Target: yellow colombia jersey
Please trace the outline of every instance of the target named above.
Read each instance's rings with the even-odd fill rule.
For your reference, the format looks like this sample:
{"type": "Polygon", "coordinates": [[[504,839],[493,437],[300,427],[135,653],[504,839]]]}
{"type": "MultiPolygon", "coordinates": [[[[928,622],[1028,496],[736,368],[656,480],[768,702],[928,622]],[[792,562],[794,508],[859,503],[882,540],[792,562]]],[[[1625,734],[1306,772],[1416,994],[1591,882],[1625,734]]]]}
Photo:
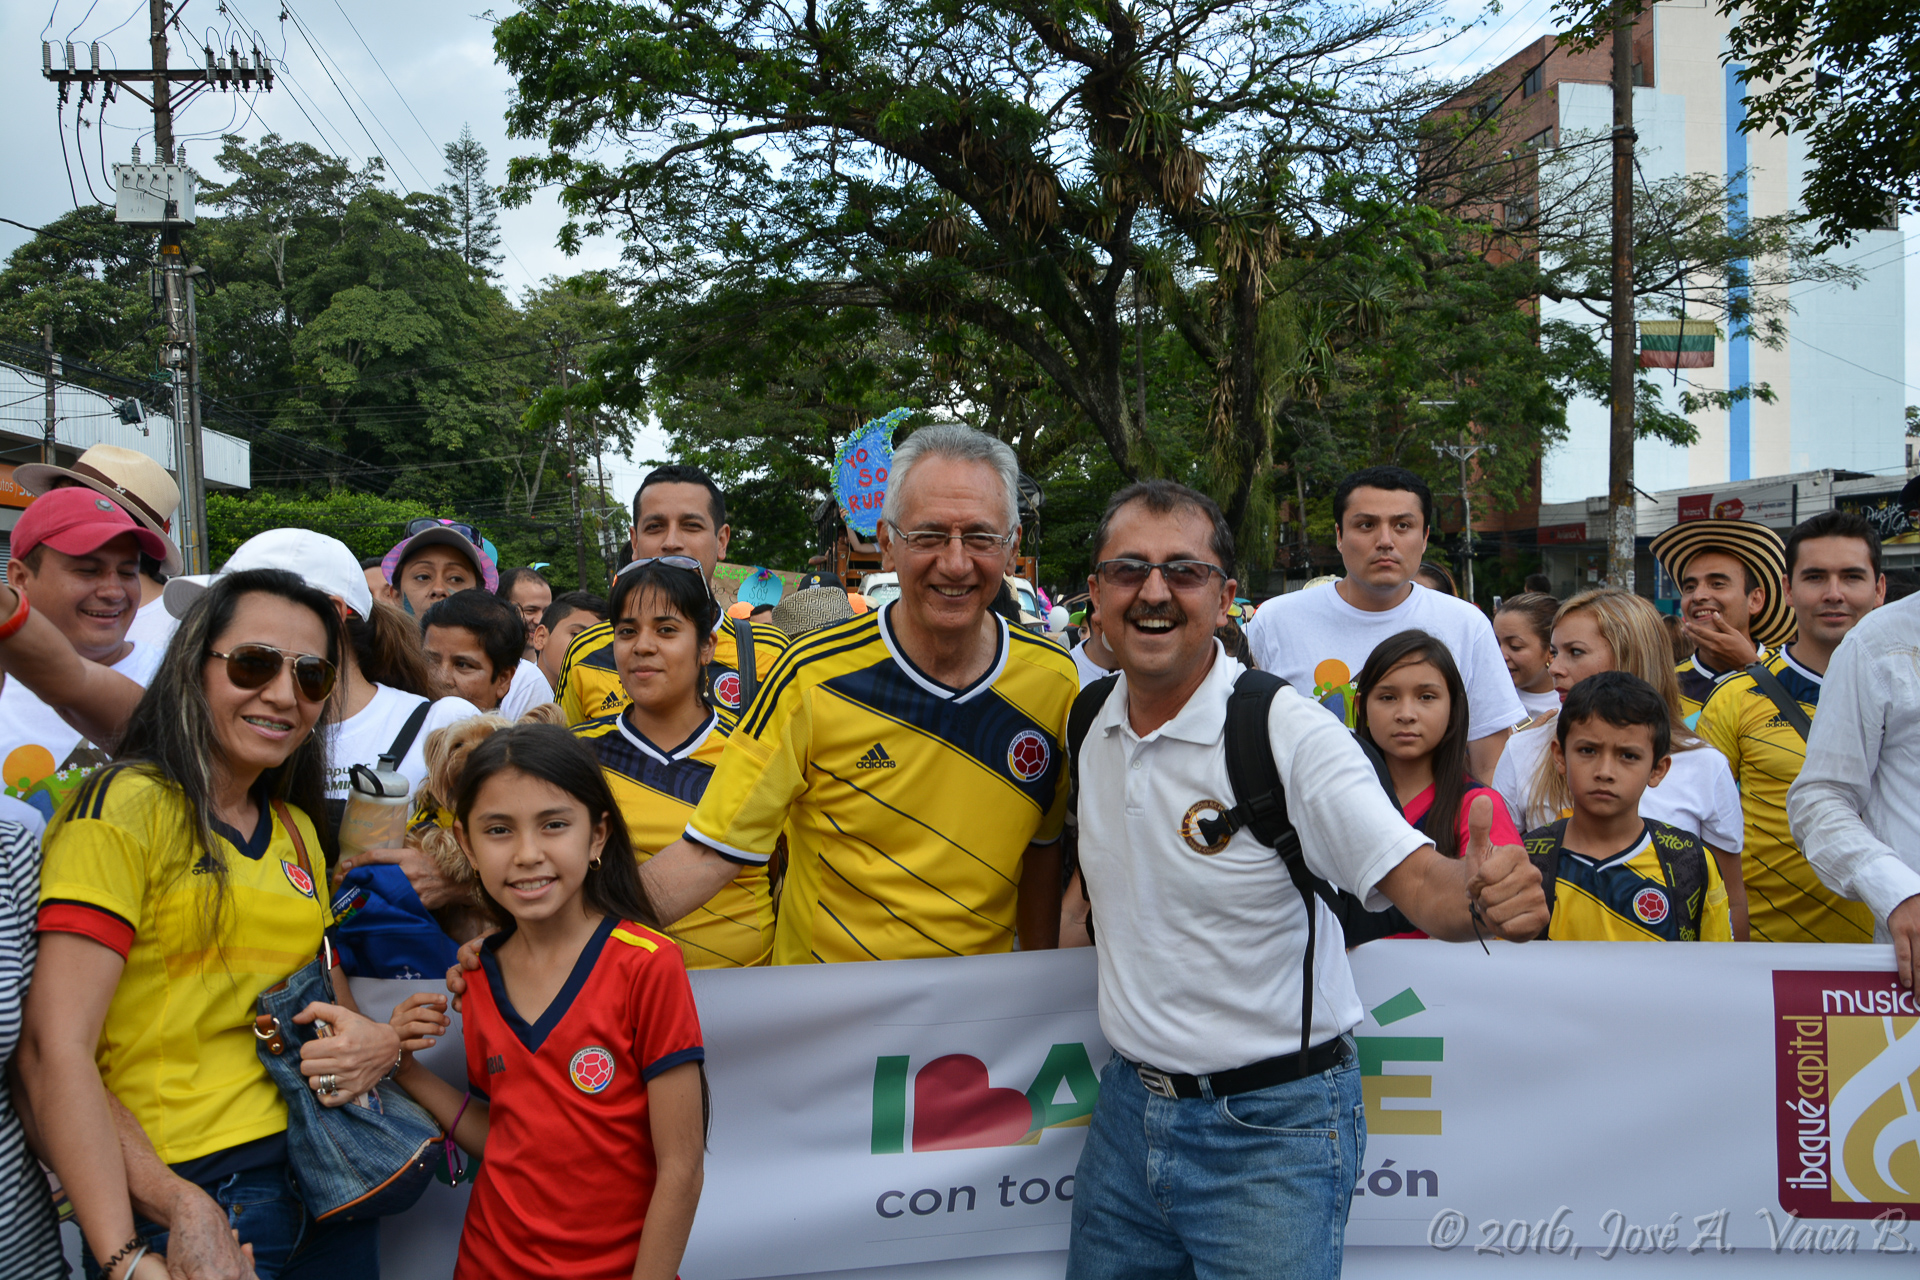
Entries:
{"type": "MultiPolygon", "coordinates": [[[[1678,664],[1675,668],[1679,686],[1684,724],[1690,729],[1695,729],[1705,703],[1719,685],[1739,672],[1714,672],[1701,666],[1697,654],[1678,664]]],[[[1756,646],[1760,661],[1770,660],[1765,646],[1756,646]]]]}
{"type": "MultiPolygon", "coordinates": [[[[217,940],[207,935],[212,895],[220,890],[207,854],[197,853],[183,801],[154,774],[137,766],[107,767],[89,778],[47,829],[38,926],[41,931],[82,934],[122,954],[126,964],[107,1011],[96,1056],[102,1080],[141,1123],[163,1162],[179,1163],[285,1132],[287,1106],[256,1055],[253,1021],[255,997],[314,958],[330,916],[325,893],[317,895],[289,834],[267,808],[251,837],[215,825],[218,854],[227,872],[217,940]]],[[[320,846],[307,816],[290,808],[311,859],[319,859],[320,846]]]]}
{"type": "MultiPolygon", "coordinates": [[[[663,751],[634,730],[623,713],[590,721],[574,730],[597,754],[641,863],[680,838],[726,747],[728,729],[719,716],[712,716],[685,742],[663,751]]],[[[704,905],[670,927],[690,969],[740,967],[767,963],[772,949],[774,923],[766,868],[748,867],[704,905]]]]}
{"type": "MultiPolygon", "coordinates": [[[[631,701],[621,683],[614,660],[613,627],[609,621],[582,631],[569,647],[556,697],[570,726],[622,711],[631,701]]],[[[740,691],[734,619],[723,618],[715,633],[715,652],[708,666],[708,695],[710,704],[736,717],[740,711],[740,691]]],[[[785,634],[769,624],[750,623],[756,657],[755,676],[763,683],[789,642],[785,634]]]]}
{"type": "MultiPolygon", "coordinates": [[[[1873,920],[1865,904],[1848,900],[1828,889],[1819,879],[1792,838],[1786,811],[1786,793],[1804,765],[1805,742],[1748,674],[1738,673],[1719,684],[1708,701],[1696,727],[1700,735],[1727,758],[1741,792],[1746,837],[1740,863],[1747,892],[1750,933],[1752,941],[1870,943],[1873,939],[1873,920]]],[[[1765,664],[1810,718],[1815,714],[1822,680],[1794,662],[1784,648],[1765,664]]]]}
{"type": "Polygon", "coordinates": [[[1558,865],[1547,938],[1566,941],[1732,941],[1729,896],[1714,859],[1695,835],[1660,822],[1647,820],[1640,838],[1629,848],[1602,860],[1565,848],[1562,842],[1570,819],[1564,819],[1526,834],[1525,849],[1546,877],[1557,853],[1558,865]],[[1657,840],[1681,876],[1705,874],[1691,894],[1681,894],[1663,871],[1657,840]]]}
{"type": "Polygon", "coordinates": [[[949,689],[923,674],[899,648],[887,624],[892,606],[809,634],[794,644],[776,665],[730,741],[712,782],[687,828],[687,835],[744,864],[764,864],[785,828],[789,854],[775,939],[775,964],[921,957],[1010,951],[1015,938],[1017,889],[1027,844],[1053,842],[1062,829],[1068,782],[1060,739],[1078,683],[1072,661],[1061,648],[998,620],[998,648],[990,670],[966,689],[949,689]]]}

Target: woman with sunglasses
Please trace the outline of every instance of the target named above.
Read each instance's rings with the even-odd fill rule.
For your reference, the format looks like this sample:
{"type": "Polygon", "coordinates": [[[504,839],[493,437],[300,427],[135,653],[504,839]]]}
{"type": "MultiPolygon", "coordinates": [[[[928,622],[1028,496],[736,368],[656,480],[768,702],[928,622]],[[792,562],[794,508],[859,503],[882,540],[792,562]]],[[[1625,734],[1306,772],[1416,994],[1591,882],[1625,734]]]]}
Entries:
{"type": "MultiPolygon", "coordinates": [[[[28,999],[19,1071],[45,1153],[68,1190],[96,1275],[164,1275],[150,1259],[168,1251],[171,1203],[198,1187],[224,1208],[261,1279],[378,1274],[376,1222],[315,1223],[300,1200],[288,1166],[286,1104],[256,1054],[253,1018],[256,995],[289,977],[315,955],[331,918],[321,876],[332,838],[309,820],[326,793],[324,729],[343,645],[339,612],[330,598],[284,570],[254,569],[222,574],[187,611],[150,686],[125,727],[116,761],[83,782],[48,829],[39,918],[40,960],[28,999]],[[111,1097],[138,1123],[117,1120],[111,1097]]],[[[324,1020],[333,1034],[304,1046],[300,1068],[323,1105],[343,1105],[388,1074],[398,1060],[398,1035],[356,1013],[343,974],[333,971],[336,1004],[311,1004],[295,1021],[324,1020]]]]}
{"type": "MultiPolygon", "coordinates": [[[[614,657],[623,688],[633,701],[622,712],[578,725],[575,732],[596,752],[641,862],[681,838],[718,762],[732,727],[705,699],[706,668],[713,655],[719,610],[698,560],[669,556],[633,561],[618,574],[610,600],[614,657]]],[[[669,928],[682,949],[689,968],[740,967],[767,963],[771,953],[774,921],[766,868],[748,868],[709,900],[669,928]]]]}

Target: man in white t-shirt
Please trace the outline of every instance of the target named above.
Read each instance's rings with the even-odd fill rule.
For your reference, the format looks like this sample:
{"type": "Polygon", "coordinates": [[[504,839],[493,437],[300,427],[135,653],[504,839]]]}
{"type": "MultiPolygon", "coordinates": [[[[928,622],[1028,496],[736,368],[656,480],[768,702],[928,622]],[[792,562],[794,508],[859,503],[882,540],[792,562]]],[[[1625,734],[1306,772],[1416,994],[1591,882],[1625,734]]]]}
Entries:
{"type": "MultiPolygon", "coordinates": [[[[1226,703],[1242,670],[1213,638],[1234,598],[1232,536],[1217,504],[1171,481],[1148,481],[1117,493],[1098,530],[1093,588],[1121,671],[1078,751],[1080,855],[1098,934],[1099,1022],[1116,1055],[1106,1067],[1076,1179],[1066,1280],[1195,1276],[1335,1277],[1362,1144],[1360,1074],[1349,1033],[1363,1018],[1337,920],[1319,896],[1302,894],[1276,854],[1241,825],[1226,762],[1226,703]]],[[[1477,917],[1487,932],[1519,942],[1537,935],[1548,919],[1539,876],[1520,847],[1490,845],[1490,802],[1477,800],[1464,858],[1448,860],[1404,820],[1353,737],[1291,688],[1273,695],[1267,736],[1308,870],[1380,910],[1391,902],[1435,938],[1472,939],[1477,917]]]]}
{"type": "MultiPolygon", "coordinates": [[[[118,503],[87,487],[69,487],[46,492],[29,505],[12,532],[7,581],[21,592],[28,606],[51,622],[80,656],[119,672],[144,687],[151,677],[164,650],[127,642],[126,633],[138,606],[140,557],[164,558],[166,540],[134,520],[118,503]]],[[[11,679],[0,692],[0,757],[5,793],[24,800],[49,815],[63,794],[63,781],[77,781],[75,770],[103,763],[106,757],[21,682],[11,679]]]]}
{"type": "Polygon", "coordinates": [[[1489,781],[1511,729],[1529,719],[1510,681],[1491,622],[1473,604],[1424,587],[1413,580],[1425,554],[1433,513],[1432,494],[1423,480],[1403,467],[1369,467],[1346,478],[1334,493],[1337,546],[1347,572],[1330,590],[1305,590],[1270,599],[1260,609],[1246,632],[1257,667],[1280,676],[1353,726],[1358,674],[1377,643],[1411,628],[1426,631],[1445,643],[1461,673],[1469,704],[1469,764],[1474,777],[1489,781]]]}

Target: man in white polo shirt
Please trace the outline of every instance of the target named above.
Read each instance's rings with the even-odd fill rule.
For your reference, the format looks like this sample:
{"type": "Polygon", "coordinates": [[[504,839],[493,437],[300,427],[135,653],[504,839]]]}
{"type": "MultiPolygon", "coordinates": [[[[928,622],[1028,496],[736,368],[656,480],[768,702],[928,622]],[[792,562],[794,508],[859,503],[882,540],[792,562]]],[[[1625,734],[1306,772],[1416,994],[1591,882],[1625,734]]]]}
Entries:
{"type": "MultiPolygon", "coordinates": [[[[1238,808],[1226,762],[1226,703],[1242,670],[1213,638],[1234,598],[1231,533],[1215,503],[1169,481],[1148,481],[1116,494],[1098,530],[1092,590],[1120,669],[1079,750],[1081,860],[1098,939],[1100,1025],[1117,1054],[1107,1067],[1077,1175],[1067,1280],[1193,1276],[1314,1278],[1338,1275],[1349,1200],[1364,1148],[1360,1079],[1348,1033],[1363,1017],[1335,916],[1317,896],[1307,900],[1272,847],[1209,820],[1238,808]]],[[[1308,871],[1381,910],[1391,901],[1433,937],[1470,940],[1477,930],[1519,942],[1536,935],[1548,919],[1539,877],[1520,847],[1489,844],[1489,803],[1477,800],[1465,857],[1449,860],[1405,822],[1347,729],[1291,688],[1273,694],[1266,735],[1308,871]]]]}

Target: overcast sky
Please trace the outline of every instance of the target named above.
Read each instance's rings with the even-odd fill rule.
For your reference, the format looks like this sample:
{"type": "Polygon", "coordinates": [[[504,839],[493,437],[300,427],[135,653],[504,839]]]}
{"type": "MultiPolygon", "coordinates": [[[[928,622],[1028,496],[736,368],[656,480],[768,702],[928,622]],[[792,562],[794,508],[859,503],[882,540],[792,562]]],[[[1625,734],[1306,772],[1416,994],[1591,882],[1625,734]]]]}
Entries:
{"type": "MultiPolygon", "coordinates": [[[[359,161],[378,153],[388,160],[390,180],[404,189],[429,189],[443,181],[443,148],[466,124],[490,154],[494,179],[499,181],[506,157],[532,147],[507,138],[503,118],[510,78],[494,61],[489,18],[471,0],[190,0],[180,18],[198,41],[234,30],[255,30],[281,70],[274,91],[263,95],[205,93],[176,118],[176,134],[186,142],[189,162],[207,169],[223,132],[255,139],[271,131],[359,161]]],[[[146,0],[10,0],[0,5],[0,44],[11,64],[0,80],[0,114],[13,122],[0,146],[11,180],[0,197],[0,216],[36,227],[90,196],[87,184],[110,201],[100,165],[127,159],[136,139],[151,160],[151,112],[124,94],[107,110],[104,131],[94,128],[96,102],[86,109],[87,126],[75,143],[73,106],[56,116],[57,89],[39,75],[41,39],[103,42],[102,65],[146,66],[146,0]]],[[[591,243],[571,259],[554,245],[562,217],[552,197],[538,197],[527,207],[502,211],[502,282],[513,296],[542,277],[615,263],[617,243],[591,243]]],[[[1549,30],[1550,0],[1518,0],[1448,46],[1448,62],[1476,69],[1492,65],[1549,30]]],[[[1908,321],[1908,382],[1920,375],[1920,336],[1908,321]]],[[[0,223],[0,255],[29,236],[17,227],[0,223]]],[[[1906,259],[1908,298],[1920,297],[1920,259],[1906,259]]],[[[1469,0],[1448,0],[1448,10],[1466,23],[1482,10],[1469,0]]],[[[635,459],[657,456],[664,448],[656,435],[637,443],[635,459]]],[[[637,469],[625,466],[613,480],[616,493],[637,485],[637,469]]],[[[175,45],[174,66],[198,63],[200,51],[175,45]]]]}

